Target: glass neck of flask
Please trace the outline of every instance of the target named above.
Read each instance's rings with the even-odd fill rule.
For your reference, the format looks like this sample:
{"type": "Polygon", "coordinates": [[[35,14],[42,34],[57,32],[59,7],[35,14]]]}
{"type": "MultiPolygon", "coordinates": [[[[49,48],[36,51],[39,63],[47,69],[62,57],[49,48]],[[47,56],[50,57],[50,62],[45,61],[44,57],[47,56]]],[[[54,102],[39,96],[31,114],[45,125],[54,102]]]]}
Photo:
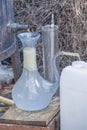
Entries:
{"type": "Polygon", "coordinates": [[[36,56],[36,48],[32,47],[27,47],[23,49],[24,60],[23,67],[28,70],[30,71],[34,71],[37,70],[36,56]]]}

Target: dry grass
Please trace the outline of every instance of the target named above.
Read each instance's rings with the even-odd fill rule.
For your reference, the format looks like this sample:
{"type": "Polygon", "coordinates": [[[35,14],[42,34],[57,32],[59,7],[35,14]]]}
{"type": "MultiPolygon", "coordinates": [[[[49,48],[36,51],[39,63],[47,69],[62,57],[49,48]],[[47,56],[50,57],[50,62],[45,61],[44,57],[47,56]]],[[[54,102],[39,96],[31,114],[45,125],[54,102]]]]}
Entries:
{"type": "MultiPolygon", "coordinates": [[[[51,20],[51,14],[54,13],[55,15],[55,25],[56,23],[59,27],[59,32],[58,34],[59,40],[58,42],[60,50],[75,52],[78,52],[80,55],[82,60],[83,60],[87,61],[87,23],[87,0],[14,0],[16,22],[24,23],[28,24],[31,29],[41,32],[41,26],[47,24],[49,24],[51,20]]],[[[40,53],[40,49],[39,47],[39,51],[40,53]]]]}

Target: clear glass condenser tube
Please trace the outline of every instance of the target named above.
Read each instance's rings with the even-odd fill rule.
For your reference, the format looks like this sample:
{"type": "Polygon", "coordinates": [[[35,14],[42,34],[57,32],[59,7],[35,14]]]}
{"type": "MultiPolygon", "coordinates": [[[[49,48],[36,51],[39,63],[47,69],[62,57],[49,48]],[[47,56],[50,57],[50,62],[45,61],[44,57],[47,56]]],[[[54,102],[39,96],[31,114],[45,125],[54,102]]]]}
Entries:
{"type": "Polygon", "coordinates": [[[56,53],[56,51],[57,53],[59,49],[57,48],[59,48],[58,45],[58,26],[54,25],[54,21],[51,25],[46,25],[42,27],[42,37],[43,51],[43,64],[44,74],[44,78],[53,83],[54,81],[54,73],[53,62],[53,58],[56,53]]]}

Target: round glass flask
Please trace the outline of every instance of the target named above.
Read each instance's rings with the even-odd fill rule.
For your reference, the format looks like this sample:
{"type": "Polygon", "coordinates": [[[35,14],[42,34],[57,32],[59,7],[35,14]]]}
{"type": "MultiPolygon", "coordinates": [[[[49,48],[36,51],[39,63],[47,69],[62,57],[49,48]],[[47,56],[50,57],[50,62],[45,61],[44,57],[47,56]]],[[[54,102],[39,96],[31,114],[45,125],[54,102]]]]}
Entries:
{"type": "Polygon", "coordinates": [[[14,102],[16,105],[18,107],[24,110],[29,111],[35,111],[43,109],[48,106],[49,103],[52,97],[56,91],[58,86],[58,82],[57,78],[54,84],[53,84],[44,79],[40,75],[37,69],[36,58],[36,48],[37,40],[39,39],[40,35],[39,33],[28,32],[26,33],[22,33],[18,35],[23,45],[23,54],[24,58],[23,67],[23,72],[21,76],[14,86],[12,91],[12,95],[14,102]]]}

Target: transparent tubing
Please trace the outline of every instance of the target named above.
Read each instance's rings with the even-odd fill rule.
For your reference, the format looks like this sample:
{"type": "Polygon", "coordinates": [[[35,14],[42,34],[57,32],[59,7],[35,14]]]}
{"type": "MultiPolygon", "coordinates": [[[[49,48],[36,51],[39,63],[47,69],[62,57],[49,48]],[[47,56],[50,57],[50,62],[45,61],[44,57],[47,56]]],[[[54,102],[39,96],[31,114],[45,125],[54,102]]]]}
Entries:
{"type": "Polygon", "coordinates": [[[54,82],[54,69],[52,64],[54,55],[58,52],[59,48],[58,50],[58,26],[54,25],[55,26],[49,25],[45,25],[47,26],[43,26],[42,29],[42,37],[43,51],[43,62],[44,76],[45,79],[52,83],[54,82]]]}
{"type": "Polygon", "coordinates": [[[60,82],[60,75],[58,70],[59,70],[56,64],[57,59],[59,59],[61,55],[64,56],[66,56],[77,57],[78,61],[81,61],[80,56],[78,53],[73,53],[69,52],[59,51],[58,54],[57,52],[53,58],[52,63],[54,70],[55,83],[59,84],[58,85],[58,89],[59,88],[60,82]]]}

